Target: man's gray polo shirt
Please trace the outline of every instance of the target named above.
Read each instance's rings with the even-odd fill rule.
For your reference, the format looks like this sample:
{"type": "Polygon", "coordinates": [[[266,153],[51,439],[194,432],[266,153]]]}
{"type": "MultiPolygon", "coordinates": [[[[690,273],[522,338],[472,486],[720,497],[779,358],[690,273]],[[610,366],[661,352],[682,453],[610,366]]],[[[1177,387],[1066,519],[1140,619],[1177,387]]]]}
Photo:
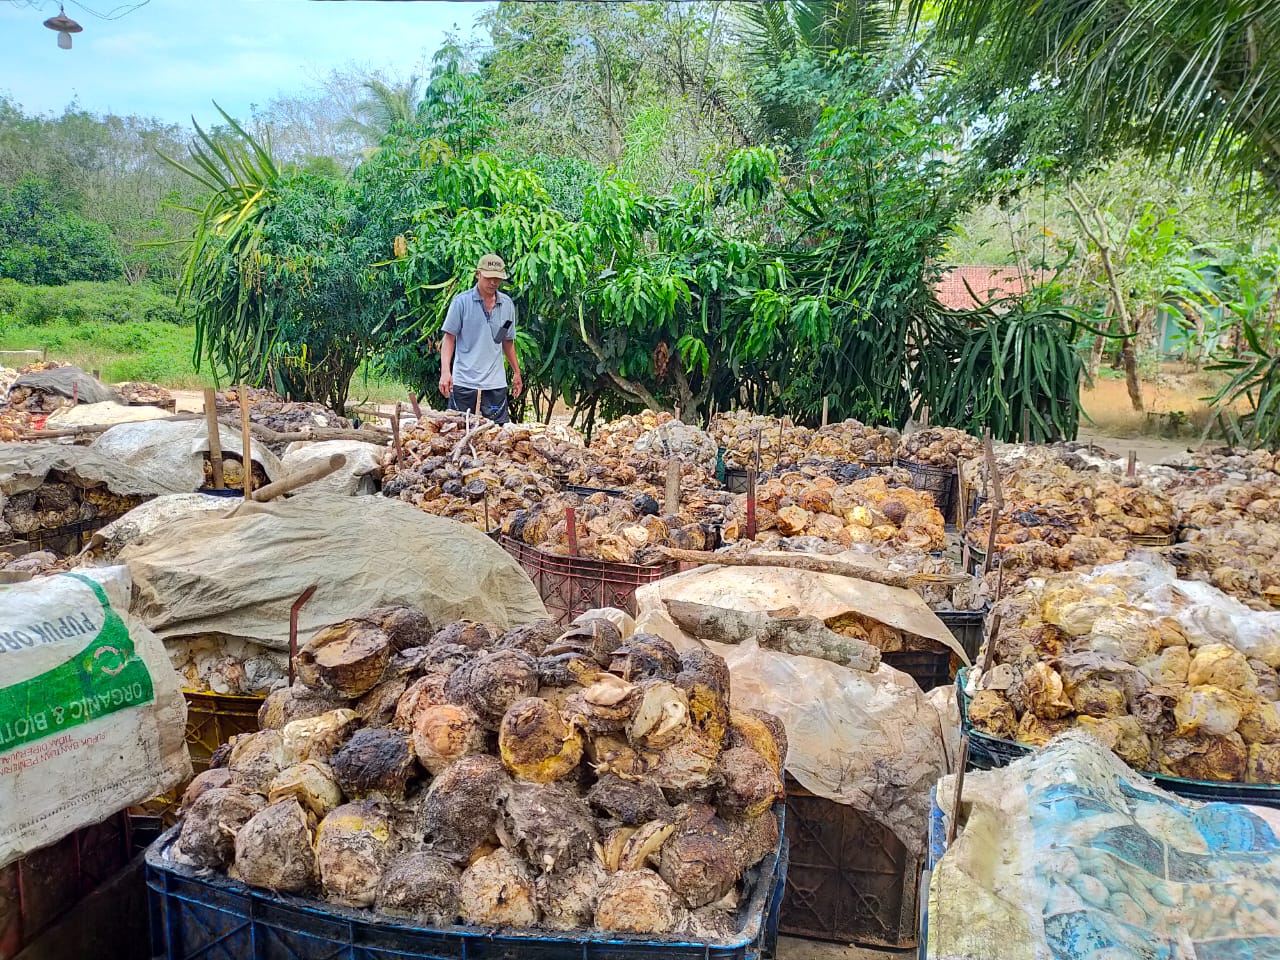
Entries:
{"type": "Polygon", "coordinates": [[[516,310],[510,297],[499,290],[492,314],[486,318],[479,291],[474,287],[455,296],[450,304],[442,330],[457,337],[452,374],[455,385],[470,389],[488,390],[505,388],[507,384],[501,341],[514,340],[516,329],[516,310]]]}

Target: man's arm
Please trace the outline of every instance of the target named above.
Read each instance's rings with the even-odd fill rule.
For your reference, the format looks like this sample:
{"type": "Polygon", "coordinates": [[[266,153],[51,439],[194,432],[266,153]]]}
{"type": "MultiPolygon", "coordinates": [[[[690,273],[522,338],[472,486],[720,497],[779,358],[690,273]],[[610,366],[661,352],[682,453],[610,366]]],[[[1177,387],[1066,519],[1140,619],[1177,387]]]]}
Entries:
{"type": "Polygon", "coordinates": [[[444,333],[441,340],[440,352],[441,362],[441,369],[439,385],[439,390],[444,397],[450,398],[453,387],[453,380],[451,372],[455,348],[456,338],[453,333],[444,333]]]}
{"type": "Polygon", "coordinates": [[[512,383],[512,396],[518,398],[522,391],[523,386],[521,373],[513,339],[505,339],[503,343],[503,352],[513,372],[512,383]]]}

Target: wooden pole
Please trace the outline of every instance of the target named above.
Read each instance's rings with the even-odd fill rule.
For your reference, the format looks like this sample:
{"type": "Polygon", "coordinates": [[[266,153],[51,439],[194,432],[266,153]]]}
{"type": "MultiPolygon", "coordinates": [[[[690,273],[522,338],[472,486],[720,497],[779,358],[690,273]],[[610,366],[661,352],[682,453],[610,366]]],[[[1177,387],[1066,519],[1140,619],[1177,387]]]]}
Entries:
{"type": "Polygon", "coordinates": [[[566,507],[565,513],[568,545],[570,551],[570,555],[576,557],[578,554],[578,543],[576,529],[576,508],[571,505],[566,507]]]}
{"type": "Polygon", "coordinates": [[[252,495],[252,472],[253,464],[251,446],[251,436],[248,398],[245,386],[242,382],[238,390],[238,395],[240,410],[242,441],[242,453],[243,495],[246,500],[250,499],[252,495]]]}
{"type": "Polygon", "coordinates": [[[667,514],[674,516],[678,514],[681,494],[681,463],[678,457],[673,456],[668,459],[667,468],[665,496],[665,509],[667,514]]]}
{"type": "Polygon", "coordinates": [[[746,531],[746,538],[753,541],[756,536],[756,467],[749,466],[747,470],[746,531]]]}
{"type": "Polygon", "coordinates": [[[327,461],[317,463],[265,485],[253,492],[252,499],[256,502],[267,502],[307,484],[326,477],[340,469],[346,464],[346,455],[334,453],[327,461]]]}
{"type": "Polygon", "coordinates": [[[415,392],[410,391],[409,395],[411,406],[415,417],[421,419],[421,411],[418,398],[415,392]]]}
{"type": "Polygon", "coordinates": [[[398,403],[391,419],[392,433],[395,462],[400,463],[402,459],[402,455],[400,433],[400,408],[398,403]]]}
{"type": "Polygon", "coordinates": [[[1003,505],[1002,489],[998,470],[996,466],[989,428],[984,433],[984,450],[990,478],[990,525],[986,555],[984,559],[984,573],[990,571],[995,557],[995,547],[999,520],[1003,505]]]}
{"type": "Polygon", "coordinates": [[[1131,478],[1135,476],[1136,470],[1136,451],[1131,449],[1128,453],[1127,471],[1126,475],[1131,478]]]}
{"type": "Polygon", "coordinates": [[[828,425],[829,419],[829,396],[824,396],[823,401],[821,425],[824,427],[828,425]]]}
{"type": "Polygon", "coordinates": [[[204,391],[204,409],[207,425],[213,489],[221,490],[225,488],[222,452],[220,436],[220,426],[217,416],[215,390],[207,387],[204,391]]]}

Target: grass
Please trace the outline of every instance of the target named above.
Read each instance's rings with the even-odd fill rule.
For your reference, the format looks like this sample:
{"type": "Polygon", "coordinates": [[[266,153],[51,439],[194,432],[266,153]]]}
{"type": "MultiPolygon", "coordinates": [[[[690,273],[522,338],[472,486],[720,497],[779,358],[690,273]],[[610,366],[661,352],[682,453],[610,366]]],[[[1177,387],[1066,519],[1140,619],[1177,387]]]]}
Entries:
{"type": "MultiPolygon", "coordinates": [[[[206,363],[196,371],[193,361],[195,327],[160,321],[97,322],[58,321],[34,325],[9,322],[0,324],[0,366],[17,367],[36,358],[29,356],[2,355],[4,351],[37,351],[53,359],[71,363],[87,371],[97,370],[103,382],[141,381],[154,382],[171,389],[196,390],[215,385],[213,375],[206,363]]],[[[365,363],[352,379],[348,403],[382,403],[408,399],[408,386],[379,377],[365,363]]]]}

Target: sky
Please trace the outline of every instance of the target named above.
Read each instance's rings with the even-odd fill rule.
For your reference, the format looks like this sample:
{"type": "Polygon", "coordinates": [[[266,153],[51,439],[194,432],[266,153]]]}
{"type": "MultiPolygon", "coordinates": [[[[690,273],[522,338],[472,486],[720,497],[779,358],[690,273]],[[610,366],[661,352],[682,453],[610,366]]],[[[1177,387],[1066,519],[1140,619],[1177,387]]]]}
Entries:
{"type": "Polygon", "coordinates": [[[314,91],[331,70],[353,66],[384,71],[393,78],[425,72],[431,55],[450,32],[465,40],[474,36],[474,19],[492,4],[460,2],[391,2],[387,0],[153,0],[113,20],[93,15],[127,11],[137,0],[93,0],[88,5],[66,0],[66,14],[84,26],[69,51],[58,48],[56,34],[43,26],[43,20],[58,13],[58,0],[0,0],[0,93],[9,95],[29,113],[60,113],[71,101],[95,113],[135,114],[185,124],[194,115],[203,125],[217,119],[214,99],[234,117],[248,117],[250,104],[266,105],[275,95],[314,91]]]}

